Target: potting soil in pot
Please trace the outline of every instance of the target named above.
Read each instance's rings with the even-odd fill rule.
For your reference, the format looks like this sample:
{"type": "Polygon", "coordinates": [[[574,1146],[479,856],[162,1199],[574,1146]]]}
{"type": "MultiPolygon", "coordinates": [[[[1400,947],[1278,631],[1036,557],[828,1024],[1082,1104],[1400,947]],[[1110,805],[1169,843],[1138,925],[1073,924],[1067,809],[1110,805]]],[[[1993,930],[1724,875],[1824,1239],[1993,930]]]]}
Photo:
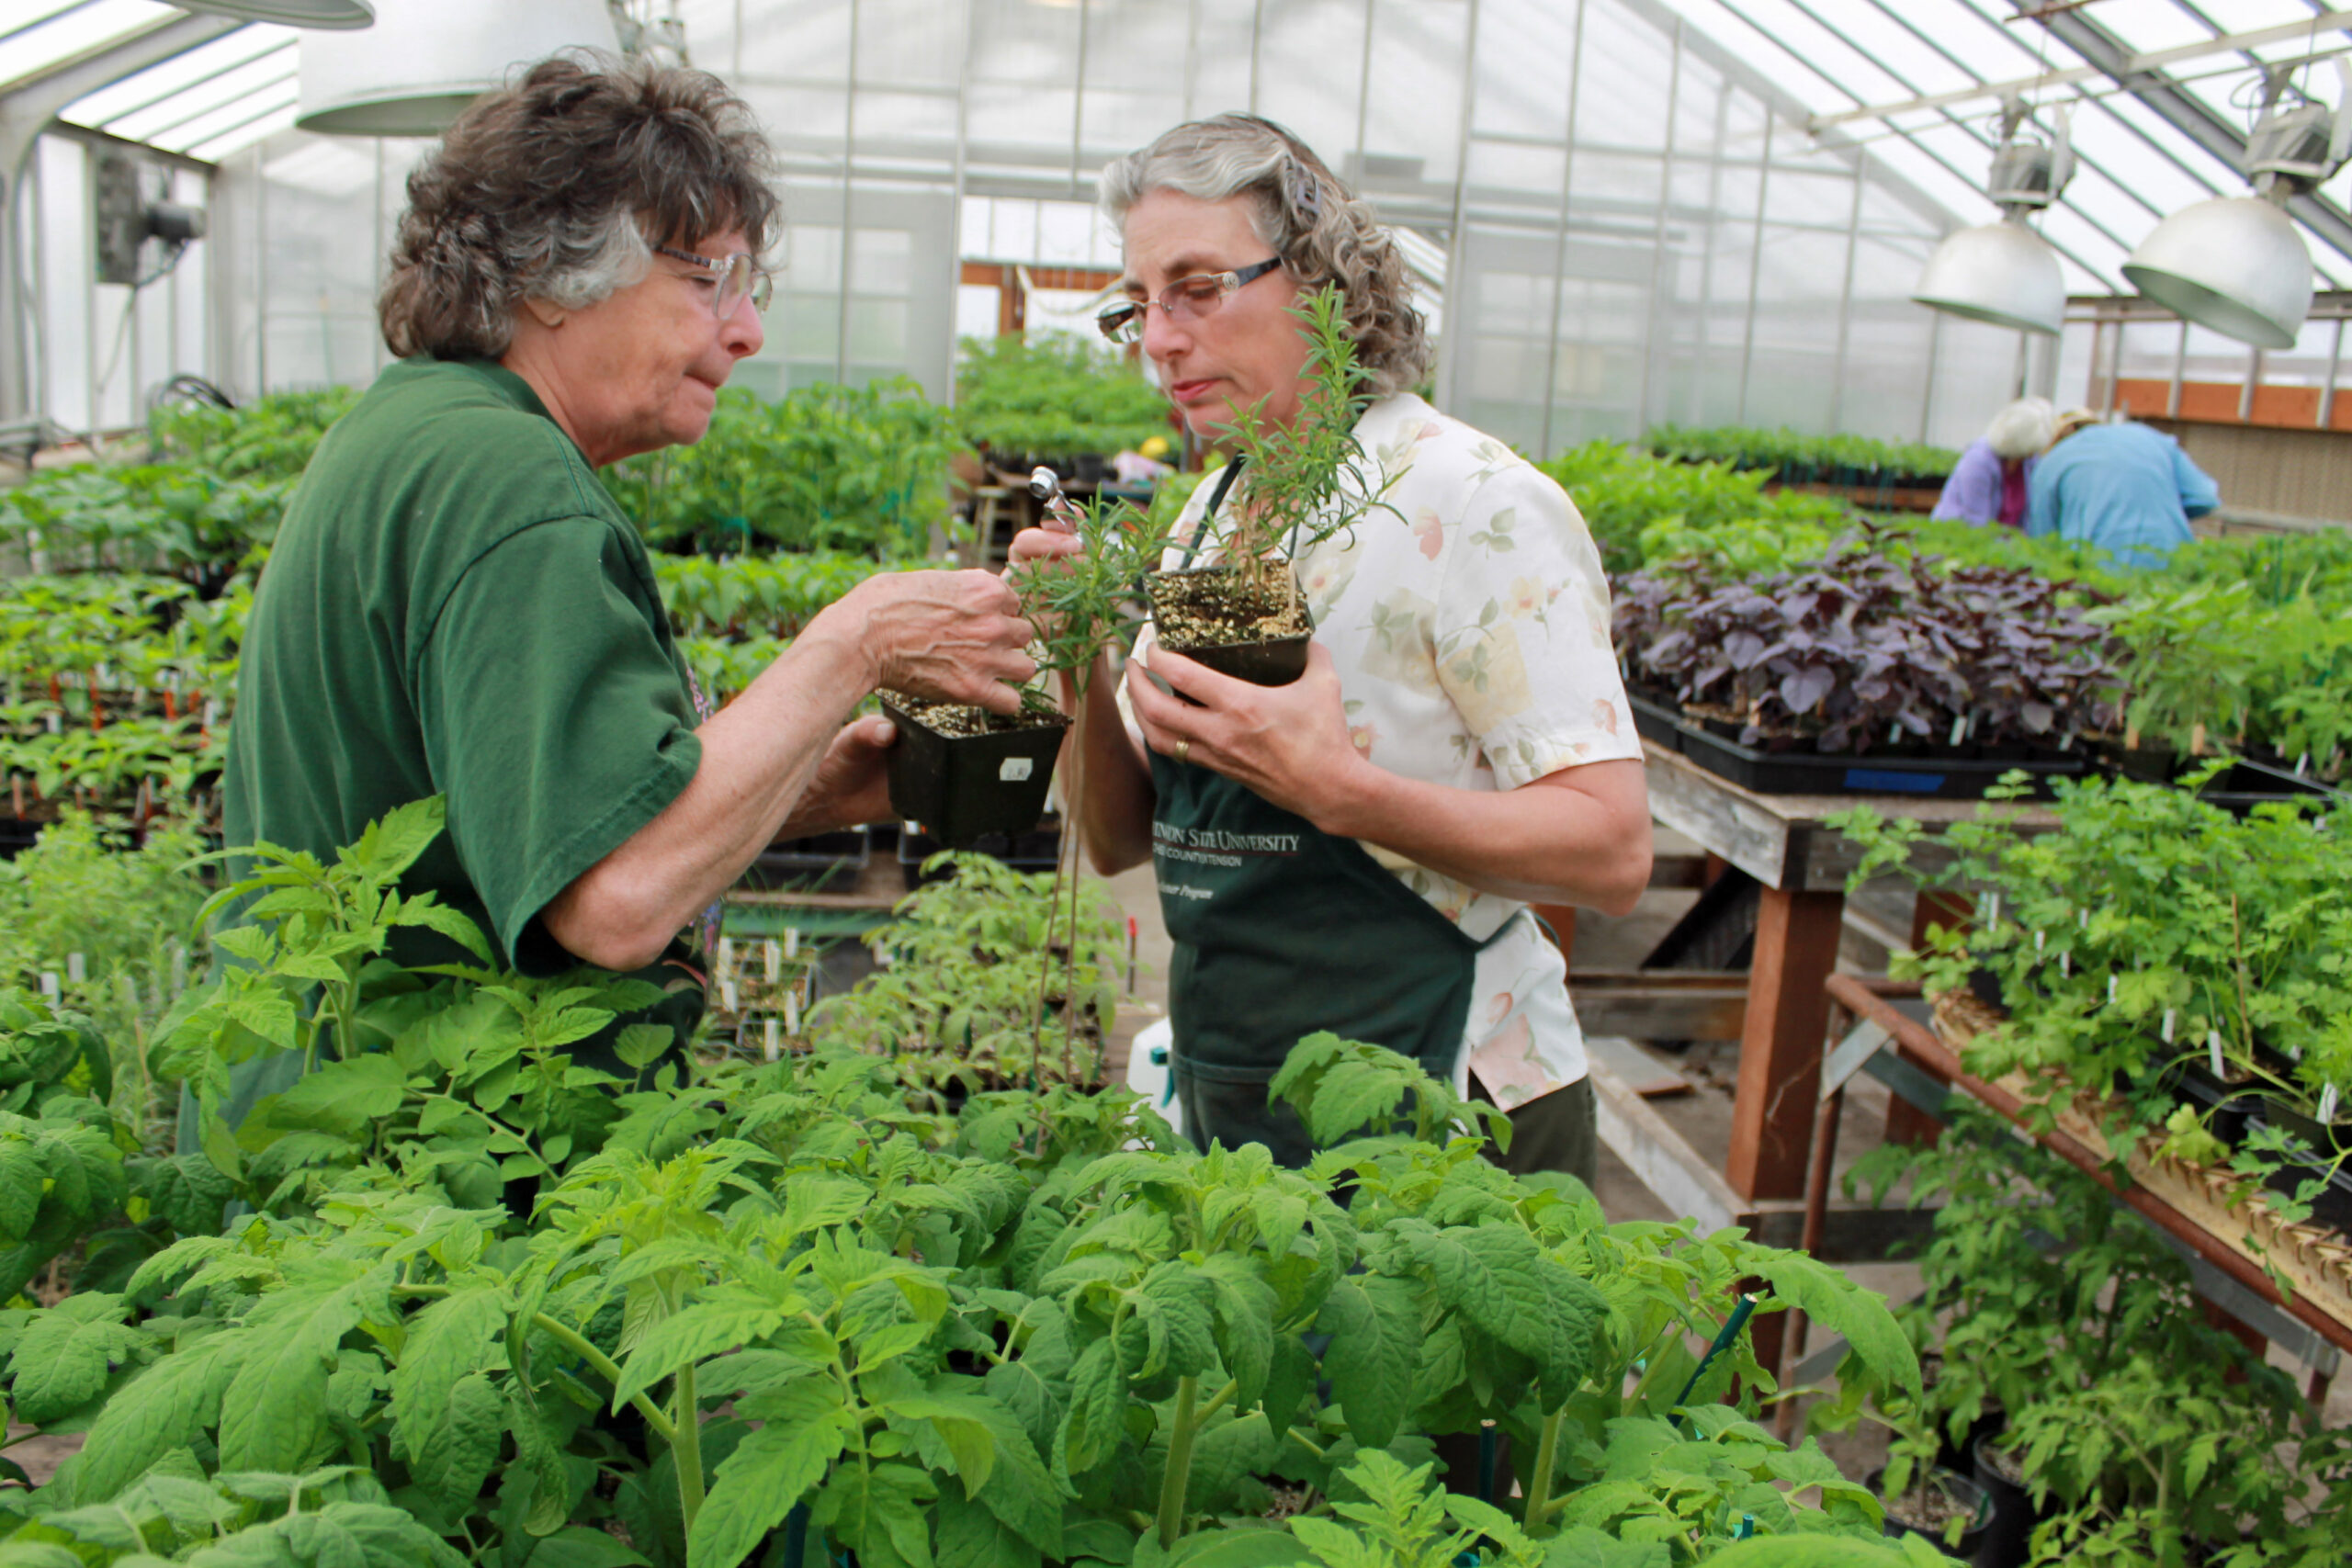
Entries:
{"type": "Polygon", "coordinates": [[[877,694],[884,701],[936,733],[953,737],[968,737],[1054,726],[1064,722],[1057,714],[1023,710],[1012,715],[1000,715],[974,705],[939,702],[887,691],[877,694]]]}
{"type": "Polygon", "coordinates": [[[1314,630],[1302,599],[1294,592],[1286,604],[1279,587],[1259,588],[1242,581],[1228,569],[1155,575],[1150,582],[1155,621],[1160,644],[1177,652],[1248,641],[1269,640],[1308,634],[1314,630]]]}
{"type": "Polygon", "coordinates": [[[1975,1525],[1975,1498],[1957,1495],[1942,1487],[1917,1483],[1901,1498],[1885,1500],[1887,1519],[1940,1540],[1949,1523],[1955,1518],[1965,1519],[1964,1529],[1975,1525]]]}

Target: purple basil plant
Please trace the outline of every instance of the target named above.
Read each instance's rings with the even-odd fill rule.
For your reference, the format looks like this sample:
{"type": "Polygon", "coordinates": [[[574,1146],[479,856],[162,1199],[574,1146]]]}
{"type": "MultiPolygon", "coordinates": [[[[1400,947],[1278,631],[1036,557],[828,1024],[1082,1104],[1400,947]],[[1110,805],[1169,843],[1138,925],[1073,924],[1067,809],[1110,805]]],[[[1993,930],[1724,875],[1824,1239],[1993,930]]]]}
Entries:
{"type": "Polygon", "coordinates": [[[1741,744],[1844,753],[1909,743],[2057,748],[2114,726],[2119,682],[2104,629],[2086,622],[2080,609],[2099,595],[2018,569],[1946,565],[1938,558],[1887,553],[1883,531],[1867,525],[1815,565],[1741,581],[1720,581],[1704,561],[1675,561],[1623,579],[1617,587],[1614,633],[1633,684],[1698,716],[1739,724],[1741,744]]]}

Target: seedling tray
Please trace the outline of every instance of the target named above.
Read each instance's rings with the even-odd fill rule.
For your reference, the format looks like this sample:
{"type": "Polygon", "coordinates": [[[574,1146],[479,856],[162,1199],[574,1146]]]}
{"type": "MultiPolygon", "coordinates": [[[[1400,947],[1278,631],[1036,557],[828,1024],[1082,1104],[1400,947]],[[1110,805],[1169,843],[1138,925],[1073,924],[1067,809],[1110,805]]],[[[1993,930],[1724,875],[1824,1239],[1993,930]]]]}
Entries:
{"type": "Polygon", "coordinates": [[[755,859],[741,879],[746,886],[762,890],[819,890],[855,882],[869,863],[873,851],[867,829],[860,828],[777,842],[755,859]]]}
{"type": "MultiPolygon", "coordinates": [[[[1051,816],[1031,831],[1012,834],[993,833],[981,836],[964,848],[997,858],[1012,870],[1030,873],[1053,872],[1059,863],[1063,830],[1058,817],[1051,816]]],[[[944,870],[925,874],[922,864],[947,846],[917,827],[910,826],[899,833],[896,853],[905,886],[910,892],[927,883],[943,879],[948,874],[944,870]]]]}
{"type": "MultiPolygon", "coordinates": [[[[2339,1167],[2331,1170],[2323,1165],[2290,1161],[2269,1174],[2266,1184],[2274,1190],[2290,1194],[2300,1190],[2304,1181],[2315,1177],[2324,1177],[2324,1184],[2312,1202],[2312,1221],[2345,1235],[2352,1235],[2352,1171],[2339,1167]]],[[[2277,1109],[2272,1107],[2270,1118],[2256,1118],[2257,1122],[2277,1119],[2277,1109]]],[[[2281,1128],[2300,1134],[2301,1128],[2281,1128]]]]}
{"type": "Polygon", "coordinates": [[[2039,791],[2046,791],[2048,778],[2084,775],[2089,764],[2084,756],[2049,753],[2019,760],[1981,758],[1959,754],[1923,757],[1835,754],[1806,750],[1770,752],[1734,741],[1649,699],[1631,695],[1638,731],[1654,739],[1653,727],[1664,725],[1673,731],[1672,747],[1706,770],[1756,793],[1776,795],[1912,795],[1926,798],[1978,798],[2010,772],[2022,771],[2033,775],[2039,791]]]}
{"type": "MultiPolygon", "coordinates": [[[[2329,811],[2346,800],[2346,794],[2308,776],[2268,763],[2238,758],[2198,792],[2200,799],[2243,818],[2256,805],[2273,802],[2310,801],[2329,811]]],[[[2208,759],[2185,757],[2167,749],[2149,747],[2128,749],[2111,742],[2101,746],[2102,761],[2114,774],[2148,783],[2175,783],[2204,763],[2208,759]]]]}

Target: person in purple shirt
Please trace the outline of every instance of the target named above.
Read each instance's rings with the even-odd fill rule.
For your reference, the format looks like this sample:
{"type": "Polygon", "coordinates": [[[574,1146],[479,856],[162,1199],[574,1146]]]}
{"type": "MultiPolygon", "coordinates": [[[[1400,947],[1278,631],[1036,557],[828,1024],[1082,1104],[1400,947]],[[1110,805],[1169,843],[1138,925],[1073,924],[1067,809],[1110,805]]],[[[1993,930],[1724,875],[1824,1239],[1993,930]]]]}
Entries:
{"type": "Polygon", "coordinates": [[[1980,525],[1995,522],[2018,529],[2026,526],[2030,479],[2040,454],[2051,444],[2056,431],[2052,404],[2041,398],[2025,398],[2007,404],[1993,419],[1984,436],[1971,444],[1960,457],[1931,514],[1935,520],[1959,519],[1980,525]]]}

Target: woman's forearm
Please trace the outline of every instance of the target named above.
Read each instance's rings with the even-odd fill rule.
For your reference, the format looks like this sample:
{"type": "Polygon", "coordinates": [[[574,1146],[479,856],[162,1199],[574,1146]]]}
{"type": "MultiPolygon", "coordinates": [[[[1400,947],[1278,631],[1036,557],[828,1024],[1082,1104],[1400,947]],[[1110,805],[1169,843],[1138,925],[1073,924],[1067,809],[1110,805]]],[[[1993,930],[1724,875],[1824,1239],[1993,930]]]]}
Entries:
{"type": "Polygon", "coordinates": [[[1573,904],[1617,915],[1628,913],[1647,885],[1652,859],[1651,829],[1641,762],[1617,760],[1565,769],[1516,789],[1496,792],[1467,790],[1406,778],[1366,763],[1348,774],[1312,815],[1317,827],[1328,833],[1365,840],[1481,891],[1530,902],[1573,904]]]}
{"type": "Polygon", "coordinates": [[[770,842],[800,803],[837,733],[872,686],[871,671],[854,639],[813,625],[733,702],[697,728],[703,757],[691,782],[660,814],[550,901],[540,919],[563,948],[585,962],[621,971],[652,964],[673,936],[730,886],[770,842]]]}
{"type": "Polygon", "coordinates": [[[1156,799],[1148,768],[1117,707],[1115,677],[1104,657],[1095,658],[1082,700],[1077,695],[1076,682],[1067,672],[1061,677],[1064,704],[1076,716],[1072,739],[1064,750],[1065,789],[1074,786],[1081,840],[1098,874],[1114,875],[1151,858],[1151,824],[1156,799]]]}

